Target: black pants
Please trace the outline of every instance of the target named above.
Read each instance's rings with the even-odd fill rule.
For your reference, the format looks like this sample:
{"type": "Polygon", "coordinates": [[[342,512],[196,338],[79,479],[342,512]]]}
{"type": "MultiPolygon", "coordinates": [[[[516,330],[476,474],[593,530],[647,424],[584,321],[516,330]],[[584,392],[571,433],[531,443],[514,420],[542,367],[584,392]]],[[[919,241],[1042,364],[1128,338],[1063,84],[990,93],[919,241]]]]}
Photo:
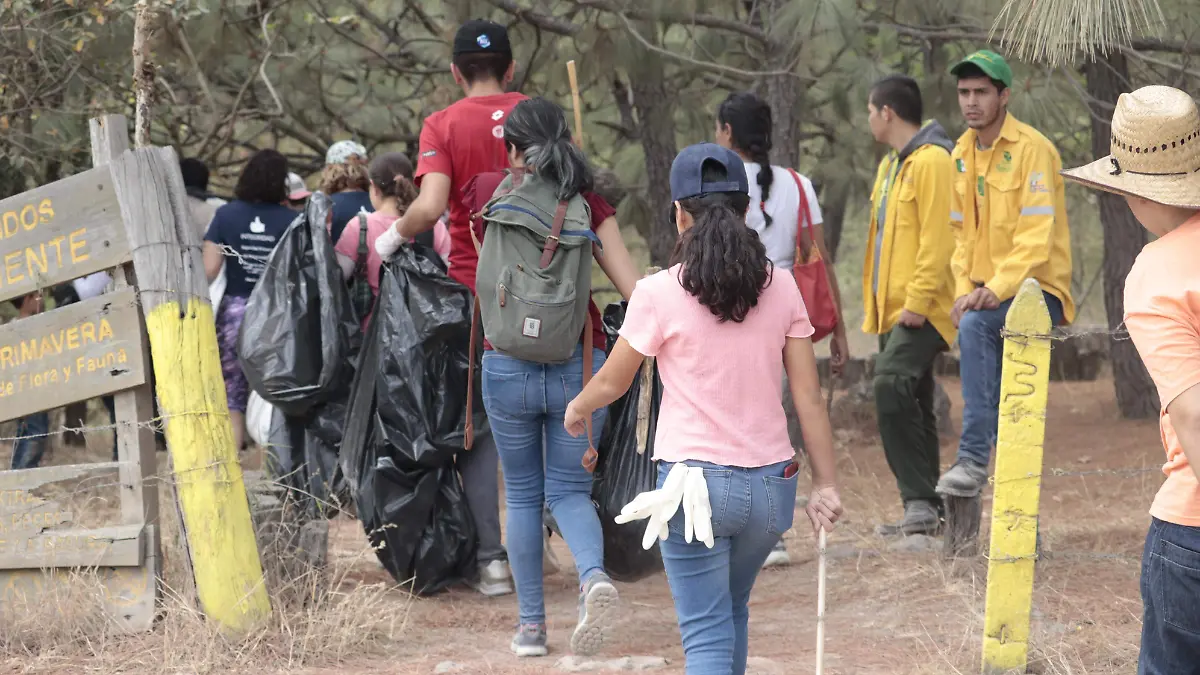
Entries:
{"type": "Polygon", "coordinates": [[[927,322],[920,328],[914,329],[898,325],[880,337],[880,350],[875,363],[874,388],[878,425],[888,465],[896,478],[903,501],[918,500],[940,501],[935,489],[939,475],[939,446],[934,401],[935,384],[932,370],[936,356],[947,348],[945,341],[931,324],[927,322]]]}
{"type": "Polygon", "coordinates": [[[1141,592],[1144,604],[1142,639],[1138,670],[1139,675],[1200,675],[1200,527],[1187,527],[1155,519],[1151,522],[1142,559],[1141,592]]]}

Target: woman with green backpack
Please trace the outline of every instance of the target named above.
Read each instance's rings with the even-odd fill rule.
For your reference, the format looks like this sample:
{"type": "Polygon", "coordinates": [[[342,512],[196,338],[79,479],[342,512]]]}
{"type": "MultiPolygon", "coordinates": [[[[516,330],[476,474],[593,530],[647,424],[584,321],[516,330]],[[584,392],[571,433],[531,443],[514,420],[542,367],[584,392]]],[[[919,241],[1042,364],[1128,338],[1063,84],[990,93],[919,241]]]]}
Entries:
{"type": "Polygon", "coordinates": [[[510,646],[517,656],[542,656],[548,654],[543,588],[543,503],[548,505],[575,560],[580,582],[579,619],[570,641],[572,652],[587,656],[600,649],[616,604],[617,592],[603,568],[603,542],[599,518],[591,498],[595,442],[604,422],[603,409],[591,416],[592,438],[572,438],[563,427],[566,406],[604,362],[605,333],[590,288],[593,255],[619,292],[627,299],[639,277],[622,241],[612,207],[591,191],[594,175],[582,151],[573,144],[563,111],[555,103],[537,97],[515,105],[502,130],[512,170],[483,209],[483,226],[476,286],[485,339],[481,381],[484,403],[503,467],[507,513],[507,548],[518,597],[520,624],[510,646]]]}

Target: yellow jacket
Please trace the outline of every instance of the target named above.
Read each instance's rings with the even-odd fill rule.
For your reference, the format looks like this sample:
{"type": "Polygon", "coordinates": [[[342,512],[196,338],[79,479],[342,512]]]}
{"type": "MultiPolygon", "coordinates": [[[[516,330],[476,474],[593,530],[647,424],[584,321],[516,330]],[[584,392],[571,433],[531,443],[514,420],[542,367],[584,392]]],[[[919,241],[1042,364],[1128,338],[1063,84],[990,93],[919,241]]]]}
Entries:
{"type": "Polygon", "coordinates": [[[1036,278],[1043,290],[1061,299],[1066,322],[1074,321],[1075,309],[1070,293],[1072,268],[1070,242],[1061,159],[1054,145],[1038,131],[1019,121],[1009,112],[992,152],[990,165],[982,179],[975,165],[977,133],[971,128],[959,138],[952,154],[955,170],[951,221],[957,240],[952,265],[956,284],[955,297],[966,295],[979,285],[984,285],[1003,302],[1014,297],[1025,279],[1036,278]],[[976,213],[978,190],[985,190],[987,204],[986,212],[976,213]]]}
{"type": "Polygon", "coordinates": [[[936,121],[926,124],[901,153],[891,152],[880,162],[871,199],[870,221],[863,274],[864,333],[884,334],[893,329],[903,309],[925,316],[948,344],[954,344],[957,332],[949,317],[954,301],[954,280],[950,265],[955,246],[950,221],[954,167],[950,154],[953,143],[936,121]],[[880,233],[878,222],[880,206],[884,197],[884,227],[880,233]]]}

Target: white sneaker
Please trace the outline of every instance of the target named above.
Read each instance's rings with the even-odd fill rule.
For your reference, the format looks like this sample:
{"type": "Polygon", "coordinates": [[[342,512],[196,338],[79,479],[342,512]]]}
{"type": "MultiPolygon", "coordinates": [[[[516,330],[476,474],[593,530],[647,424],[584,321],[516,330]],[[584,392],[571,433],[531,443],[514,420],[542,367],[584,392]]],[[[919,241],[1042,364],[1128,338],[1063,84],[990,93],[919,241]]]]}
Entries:
{"type": "Polygon", "coordinates": [[[514,588],[511,574],[508,563],[502,560],[496,560],[479,566],[479,579],[473,586],[482,594],[489,597],[496,597],[514,593],[514,588]]]}
{"type": "Polygon", "coordinates": [[[764,562],[762,568],[782,566],[788,566],[791,562],[790,557],[781,538],[772,550],[764,562]]]}

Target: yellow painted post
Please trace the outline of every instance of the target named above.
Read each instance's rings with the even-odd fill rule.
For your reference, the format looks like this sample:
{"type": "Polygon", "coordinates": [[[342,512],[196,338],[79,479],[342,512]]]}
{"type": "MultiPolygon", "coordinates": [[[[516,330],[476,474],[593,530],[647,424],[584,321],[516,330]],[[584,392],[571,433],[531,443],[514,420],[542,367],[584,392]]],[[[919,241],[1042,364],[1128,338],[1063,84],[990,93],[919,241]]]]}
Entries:
{"type": "MultiPolygon", "coordinates": [[[[111,161],[114,184],[132,251],[138,294],[148,335],[158,396],[197,593],[204,614],[226,632],[250,630],[269,616],[271,609],[232,429],[217,346],[214,310],[209,301],[198,236],[191,222],[176,153],[171,148],[147,148],[121,154],[111,161]]],[[[93,134],[123,134],[127,123],[122,115],[93,120],[93,134]]]]}
{"type": "Polygon", "coordinates": [[[1036,280],[1030,279],[1024,282],[1007,314],[999,408],[999,419],[982,656],[982,672],[988,675],[1012,671],[1025,672],[1028,658],[1028,645],[1036,553],[1037,527],[1049,376],[1051,322],[1041,289],[1036,280]]]}

